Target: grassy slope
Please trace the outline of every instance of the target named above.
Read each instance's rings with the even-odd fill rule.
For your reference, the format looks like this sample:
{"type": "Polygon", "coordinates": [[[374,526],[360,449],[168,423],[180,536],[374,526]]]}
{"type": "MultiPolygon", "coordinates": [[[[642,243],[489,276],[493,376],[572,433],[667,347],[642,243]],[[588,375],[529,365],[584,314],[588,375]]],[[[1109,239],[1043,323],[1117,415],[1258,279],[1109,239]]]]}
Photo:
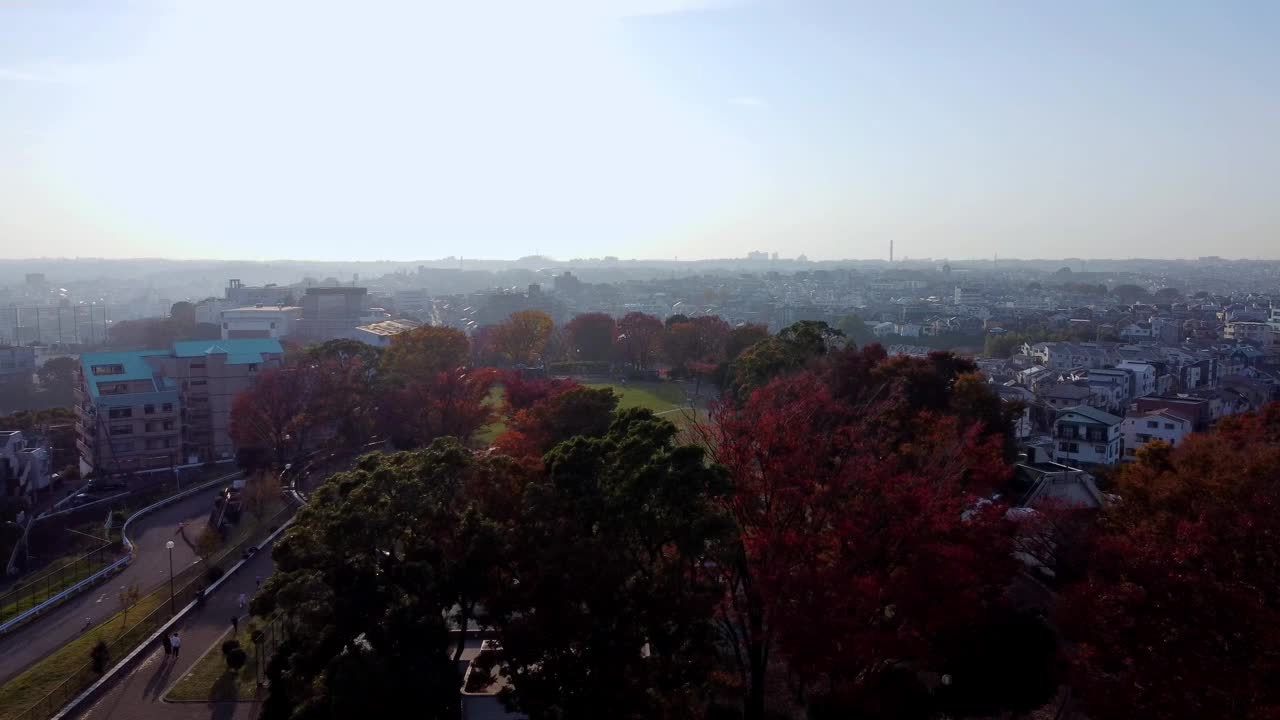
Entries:
{"type": "MultiPolygon", "coordinates": [[[[127,631],[122,614],[117,614],[78,637],[6,684],[0,687],[0,720],[16,717],[33,704],[45,697],[85,665],[89,660],[91,650],[100,638],[109,644],[127,631]]],[[[241,523],[231,534],[221,555],[213,558],[211,564],[225,562],[228,566],[234,564],[239,558],[230,554],[236,543],[255,532],[263,534],[281,505],[277,503],[270,506],[260,522],[249,512],[244,513],[241,523]]],[[[167,602],[169,590],[167,585],[163,585],[144,597],[127,615],[131,623],[136,623],[167,602]]],[[[180,583],[185,583],[202,574],[204,565],[179,573],[180,583]]]]}
{"type": "Polygon", "coordinates": [[[256,683],[256,647],[251,638],[251,630],[246,626],[237,638],[247,655],[247,663],[237,672],[229,669],[220,651],[222,641],[229,638],[229,634],[212,647],[170,691],[165,700],[183,702],[198,702],[252,700],[259,698],[256,683]]]}

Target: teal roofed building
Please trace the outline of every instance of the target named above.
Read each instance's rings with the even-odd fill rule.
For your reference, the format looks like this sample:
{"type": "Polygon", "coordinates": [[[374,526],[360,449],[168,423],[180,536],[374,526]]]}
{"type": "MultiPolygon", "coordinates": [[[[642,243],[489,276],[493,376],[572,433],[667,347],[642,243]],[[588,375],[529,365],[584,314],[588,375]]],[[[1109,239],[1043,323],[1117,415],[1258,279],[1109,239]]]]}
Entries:
{"type": "Polygon", "coordinates": [[[77,437],[82,472],[112,475],[167,470],[175,467],[235,459],[229,432],[231,407],[236,395],[251,387],[259,373],[283,364],[283,349],[278,341],[263,339],[177,341],[170,349],[82,354],[76,392],[77,437]]]}

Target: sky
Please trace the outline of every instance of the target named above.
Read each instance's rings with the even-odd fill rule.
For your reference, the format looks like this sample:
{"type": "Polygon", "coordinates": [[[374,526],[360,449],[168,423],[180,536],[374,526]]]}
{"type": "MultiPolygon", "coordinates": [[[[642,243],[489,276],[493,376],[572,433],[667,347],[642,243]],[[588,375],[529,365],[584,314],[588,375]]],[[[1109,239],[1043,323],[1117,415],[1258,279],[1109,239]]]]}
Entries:
{"type": "Polygon", "coordinates": [[[963,0],[864,2],[857,0],[216,0],[0,0],[0,257],[139,257],[342,260],[551,257],[718,258],[762,250],[819,259],[884,257],[892,238],[898,257],[1280,257],[1280,2],[963,0]]]}

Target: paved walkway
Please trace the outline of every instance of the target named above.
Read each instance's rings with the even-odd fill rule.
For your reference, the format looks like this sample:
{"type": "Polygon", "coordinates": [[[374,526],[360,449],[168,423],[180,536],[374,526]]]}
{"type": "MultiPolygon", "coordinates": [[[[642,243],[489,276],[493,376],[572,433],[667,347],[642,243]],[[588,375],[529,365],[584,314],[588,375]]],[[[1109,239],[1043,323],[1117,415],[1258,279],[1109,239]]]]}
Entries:
{"type": "Polygon", "coordinates": [[[166,661],[162,648],[158,643],[125,674],[115,680],[111,688],[75,717],[88,720],[250,720],[258,716],[259,704],[254,702],[226,703],[169,703],[162,700],[170,688],[182,678],[208,649],[220,643],[230,628],[230,617],[240,612],[242,626],[248,619],[237,608],[238,596],[243,593],[251,597],[255,589],[255,576],[267,577],[274,569],[269,546],[261,550],[214,593],[208,598],[203,606],[195,609],[182,620],[177,628],[182,641],[181,654],[177,660],[166,661]]]}
{"type": "MultiPolygon", "coordinates": [[[[118,593],[121,588],[136,583],[144,595],[167,582],[169,577],[169,557],[164,543],[174,539],[173,570],[175,574],[200,561],[191,547],[178,532],[179,523],[193,527],[207,518],[220,485],[169,506],[156,510],[131,526],[130,533],[137,549],[135,561],[120,573],[48,614],[9,634],[0,637],[0,685],[84,632],[86,617],[94,627],[119,611],[118,593]]],[[[194,543],[194,532],[187,534],[194,543]]]]}

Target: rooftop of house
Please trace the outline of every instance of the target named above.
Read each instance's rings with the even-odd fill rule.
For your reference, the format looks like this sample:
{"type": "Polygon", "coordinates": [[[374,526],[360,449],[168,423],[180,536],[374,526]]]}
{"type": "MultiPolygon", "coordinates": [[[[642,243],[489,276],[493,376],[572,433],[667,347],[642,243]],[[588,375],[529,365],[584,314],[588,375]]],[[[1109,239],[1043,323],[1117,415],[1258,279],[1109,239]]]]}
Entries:
{"type": "Polygon", "coordinates": [[[135,382],[149,381],[151,385],[149,392],[161,392],[174,388],[173,380],[159,375],[156,368],[147,361],[147,357],[166,357],[189,358],[213,355],[226,355],[226,364],[249,364],[263,362],[265,354],[283,354],[283,349],[278,340],[260,339],[236,339],[232,340],[204,340],[175,342],[172,350],[148,350],[128,352],[89,353],[81,356],[80,360],[90,394],[96,399],[102,397],[99,392],[99,383],[135,382]]]}
{"type": "Polygon", "coordinates": [[[1161,418],[1181,424],[1190,422],[1187,418],[1163,408],[1158,408],[1146,411],[1140,411],[1132,410],[1126,413],[1125,420],[1135,420],[1161,418]]]}
{"type": "Polygon", "coordinates": [[[1065,409],[1058,420],[1062,420],[1068,416],[1074,414],[1097,423],[1107,425],[1119,425],[1123,419],[1104,411],[1088,406],[1083,405],[1065,409]]]}
{"type": "Polygon", "coordinates": [[[172,356],[180,358],[189,358],[212,355],[227,355],[229,364],[260,362],[263,354],[281,354],[284,350],[277,339],[233,339],[229,340],[200,340],[174,342],[172,356]]]}
{"type": "Polygon", "coordinates": [[[291,312],[298,313],[302,312],[302,306],[284,305],[256,305],[243,307],[226,309],[223,313],[251,313],[278,314],[282,312],[291,312]]]}
{"type": "Polygon", "coordinates": [[[1092,392],[1089,387],[1082,385],[1078,385],[1071,383],[1057,383],[1044,388],[1040,393],[1041,395],[1054,398],[1077,399],[1082,399],[1091,396],[1092,392]]]}
{"type": "Polygon", "coordinates": [[[145,350],[130,352],[87,353],[81,356],[80,361],[90,393],[95,398],[99,396],[98,383],[106,383],[150,381],[154,390],[162,389],[157,379],[156,369],[145,360],[146,357],[169,355],[167,350],[145,350]]]}
{"type": "Polygon", "coordinates": [[[383,336],[393,336],[420,327],[420,323],[405,319],[392,319],[366,325],[360,326],[356,329],[376,335],[383,336]]]}

